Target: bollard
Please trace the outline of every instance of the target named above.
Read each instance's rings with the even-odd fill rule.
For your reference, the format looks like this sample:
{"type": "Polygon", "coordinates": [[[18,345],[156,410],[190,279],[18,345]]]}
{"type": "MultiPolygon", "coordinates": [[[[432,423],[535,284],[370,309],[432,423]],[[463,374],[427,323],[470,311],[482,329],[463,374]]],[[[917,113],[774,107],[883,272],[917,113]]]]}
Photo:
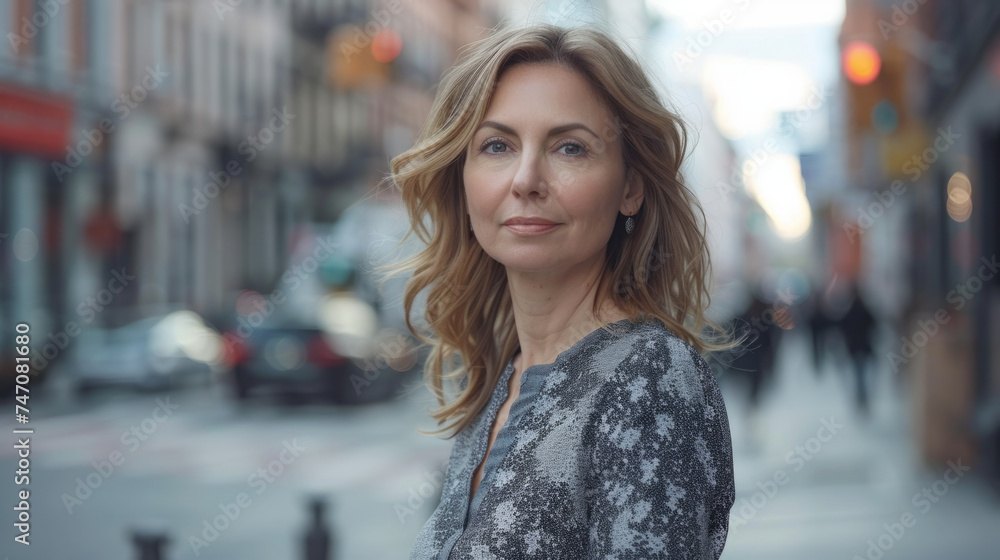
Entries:
{"type": "Polygon", "coordinates": [[[327,505],[323,497],[318,495],[312,497],[309,502],[310,516],[310,524],[305,533],[304,546],[305,560],[331,560],[332,536],[330,531],[327,527],[324,517],[327,505]]]}
{"type": "Polygon", "coordinates": [[[136,548],[138,560],[165,560],[164,548],[169,539],[165,530],[154,528],[143,528],[141,529],[132,529],[131,534],[132,541],[136,548]]]}

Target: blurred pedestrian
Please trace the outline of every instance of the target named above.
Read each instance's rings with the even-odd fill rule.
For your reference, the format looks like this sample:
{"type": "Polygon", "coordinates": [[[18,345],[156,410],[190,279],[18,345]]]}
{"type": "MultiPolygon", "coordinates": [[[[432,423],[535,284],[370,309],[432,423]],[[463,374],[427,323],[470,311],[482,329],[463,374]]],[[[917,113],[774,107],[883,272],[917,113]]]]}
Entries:
{"type": "Polygon", "coordinates": [[[869,365],[874,352],[873,339],[875,334],[876,320],[860,293],[856,284],[852,284],[849,289],[850,303],[846,313],[836,324],[839,329],[849,355],[851,367],[855,381],[855,402],[858,412],[864,417],[868,417],[870,413],[870,392],[869,365]]]}
{"type": "Polygon", "coordinates": [[[755,289],[748,305],[742,314],[734,320],[733,332],[741,342],[740,346],[730,351],[727,358],[722,359],[729,376],[745,384],[747,391],[747,407],[746,411],[748,442],[751,451],[755,451],[762,447],[765,433],[762,428],[761,403],[764,388],[771,382],[779,333],[779,329],[775,323],[773,306],[762,299],[755,289]]]}
{"type": "Polygon", "coordinates": [[[824,365],[828,359],[827,341],[828,335],[833,326],[831,319],[827,316],[823,298],[823,291],[816,291],[804,305],[807,317],[807,323],[810,333],[814,371],[817,377],[821,376],[824,365]]]}
{"type": "Polygon", "coordinates": [[[767,316],[773,313],[773,306],[754,294],[748,307],[738,319],[737,334],[746,335],[745,341],[741,348],[734,352],[734,357],[728,367],[739,375],[744,375],[748,382],[748,403],[750,410],[756,412],[760,405],[762,390],[769,379],[773,368],[778,326],[767,316]]]}

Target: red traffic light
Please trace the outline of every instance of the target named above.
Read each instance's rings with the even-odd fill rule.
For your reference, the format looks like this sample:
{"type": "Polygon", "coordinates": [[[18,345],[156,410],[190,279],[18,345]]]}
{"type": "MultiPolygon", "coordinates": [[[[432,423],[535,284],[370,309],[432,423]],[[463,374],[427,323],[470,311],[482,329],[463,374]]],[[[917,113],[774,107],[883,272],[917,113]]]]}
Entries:
{"type": "Polygon", "coordinates": [[[382,63],[388,63],[394,60],[400,54],[402,47],[402,40],[398,33],[391,29],[386,28],[381,30],[375,34],[372,40],[371,48],[372,54],[375,60],[382,63]]]}
{"type": "Polygon", "coordinates": [[[881,58],[877,50],[870,44],[864,41],[853,41],[844,48],[842,55],[842,63],[845,74],[850,81],[859,85],[867,85],[878,77],[881,67],[881,58]]]}

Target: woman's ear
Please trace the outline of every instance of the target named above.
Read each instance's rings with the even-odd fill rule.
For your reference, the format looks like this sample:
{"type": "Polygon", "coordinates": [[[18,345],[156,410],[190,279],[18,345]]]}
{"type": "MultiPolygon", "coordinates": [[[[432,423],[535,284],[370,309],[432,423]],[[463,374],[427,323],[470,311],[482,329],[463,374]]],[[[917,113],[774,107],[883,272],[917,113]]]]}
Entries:
{"type": "Polygon", "coordinates": [[[629,168],[626,173],[625,191],[620,210],[623,215],[631,216],[637,213],[641,207],[644,197],[644,183],[640,174],[633,168],[629,168]]]}

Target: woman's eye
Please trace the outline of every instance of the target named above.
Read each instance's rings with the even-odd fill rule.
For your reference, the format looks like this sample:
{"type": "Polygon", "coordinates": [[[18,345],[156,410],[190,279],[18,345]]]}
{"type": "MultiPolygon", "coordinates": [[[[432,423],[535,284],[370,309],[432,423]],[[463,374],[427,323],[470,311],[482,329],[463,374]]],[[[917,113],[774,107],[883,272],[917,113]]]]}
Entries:
{"type": "Polygon", "coordinates": [[[586,154],[586,148],[578,143],[573,142],[569,142],[563,145],[558,149],[562,150],[564,148],[569,148],[569,151],[563,153],[570,156],[580,156],[586,154]]]}
{"type": "MultiPolygon", "coordinates": [[[[493,155],[498,155],[506,153],[509,147],[504,140],[497,138],[492,138],[485,141],[480,147],[480,151],[493,155]]],[[[565,155],[575,157],[584,156],[587,152],[586,147],[576,142],[568,142],[556,148],[565,155]]]]}
{"type": "Polygon", "coordinates": [[[482,144],[481,150],[485,151],[490,154],[496,154],[505,152],[507,147],[506,143],[501,140],[497,139],[490,139],[482,144]],[[494,147],[502,148],[502,150],[496,151],[490,150],[494,147]]]}

